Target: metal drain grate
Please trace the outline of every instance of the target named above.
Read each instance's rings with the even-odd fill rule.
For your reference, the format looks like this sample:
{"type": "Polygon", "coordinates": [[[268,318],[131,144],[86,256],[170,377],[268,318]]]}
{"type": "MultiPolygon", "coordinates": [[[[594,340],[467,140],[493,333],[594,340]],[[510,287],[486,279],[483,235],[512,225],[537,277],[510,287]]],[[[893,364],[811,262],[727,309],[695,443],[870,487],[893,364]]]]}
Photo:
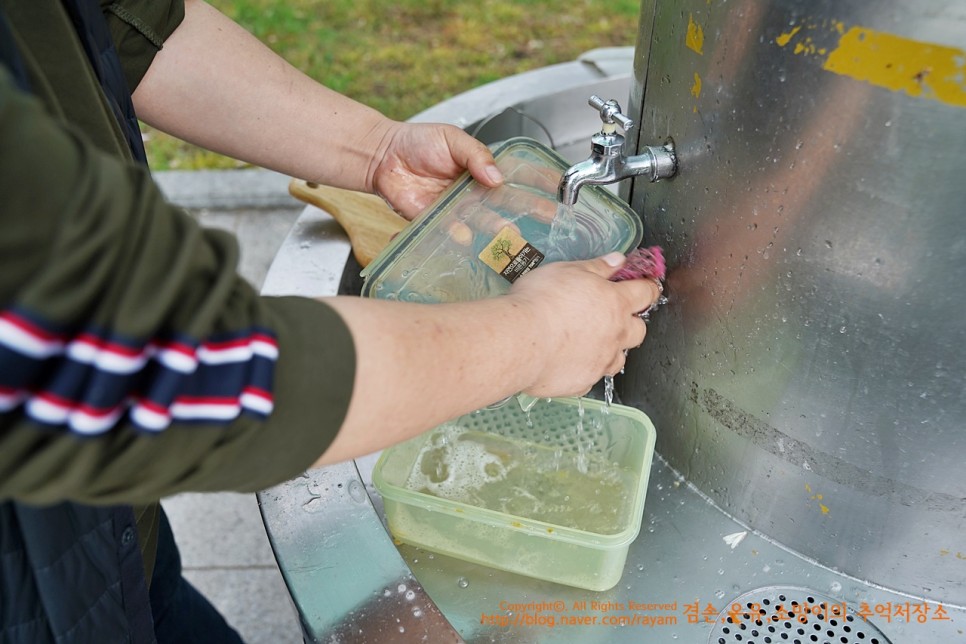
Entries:
{"type": "Polygon", "coordinates": [[[751,591],[735,599],[719,614],[708,644],[891,644],[890,640],[876,627],[841,601],[806,588],[771,586],[751,591]]]}

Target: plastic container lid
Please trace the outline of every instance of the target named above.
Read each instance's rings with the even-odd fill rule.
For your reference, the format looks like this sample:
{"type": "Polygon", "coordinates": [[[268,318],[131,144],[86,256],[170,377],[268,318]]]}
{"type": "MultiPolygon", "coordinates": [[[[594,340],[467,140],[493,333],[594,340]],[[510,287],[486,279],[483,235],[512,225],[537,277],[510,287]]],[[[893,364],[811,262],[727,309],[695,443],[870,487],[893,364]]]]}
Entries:
{"type": "Polygon", "coordinates": [[[606,189],[591,184],[583,187],[573,208],[560,205],[556,200],[557,185],[569,164],[553,150],[530,138],[516,137],[498,144],[493,151],[497,165],[505,176],[505,185],[490,189],[476,182],[468,173],[455,182],[431,207],[397,236],[361,273],[365,280],[362,296],[430,303],[473,300],[504,294],[516,279],[543,262],[588,259],[616,251],[626,253],[639,244],[643,234],[642,221],[629,206],[606,189]]]}

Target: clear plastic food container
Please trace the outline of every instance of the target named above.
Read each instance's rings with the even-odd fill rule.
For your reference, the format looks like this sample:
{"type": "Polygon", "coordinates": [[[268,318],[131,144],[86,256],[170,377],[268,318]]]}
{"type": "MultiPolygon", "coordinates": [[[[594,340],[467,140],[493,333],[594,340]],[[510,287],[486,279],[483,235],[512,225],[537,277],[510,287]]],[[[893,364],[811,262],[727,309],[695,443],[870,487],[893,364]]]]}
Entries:
{"type": "Polygon", "coordinates": [[[513,281],[542,262],[588,259],[615,251],[626,253],[640,244],[643,232],[641,220],[629,206],[602,186],[584,186],[574,207],[560,206],[555,196],[561,175],[571,165],[552,150],[532,139],[517,137],[498,144],[492,152],[506,182],[497,189],[486,188],[466,174],[452,185],[432,206],[404,230],[364,269],[363,296],[432,303],[472,300],[506,293],[513,281]]]}
{"type": "Polygon", "coordinates": [[[634,408],[585,399],[559,398],[539,401],[528,412],[514,402],[501,407],[476,411],[382,452],[373,472],[373,483],[382,496],[389,529],[397,540],[442,554],[536,578],[596,591],[611,589],[622,576],[629,547],[639,533],[655,440],[655,429],[646,415],[634,408]]]}

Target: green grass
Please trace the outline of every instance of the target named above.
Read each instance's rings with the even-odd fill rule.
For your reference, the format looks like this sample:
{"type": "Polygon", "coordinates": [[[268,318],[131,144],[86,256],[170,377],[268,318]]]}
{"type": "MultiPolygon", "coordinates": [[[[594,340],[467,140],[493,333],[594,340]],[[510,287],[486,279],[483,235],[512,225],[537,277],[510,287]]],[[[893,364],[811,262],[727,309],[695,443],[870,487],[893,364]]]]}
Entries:
{"type": "MultiPolygon", "coordinates": [[[[454,95],[486,83],[527,70],[575,59],[581,52],[600,47],[634,45],[640,4],[635,0],[239,0],[209,0],[307,75],[396,119],[403,120],[454,95]]],[[[242,168],[242,163],[192,146],[146,127],[148,158],[153,169],[242,168]]]]}

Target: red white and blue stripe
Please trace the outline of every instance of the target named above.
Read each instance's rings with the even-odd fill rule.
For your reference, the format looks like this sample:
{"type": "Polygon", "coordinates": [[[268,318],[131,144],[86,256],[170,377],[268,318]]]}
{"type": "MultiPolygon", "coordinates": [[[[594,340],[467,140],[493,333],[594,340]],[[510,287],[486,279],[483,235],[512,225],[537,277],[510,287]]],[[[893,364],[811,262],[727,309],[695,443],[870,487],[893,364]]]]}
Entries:
{"type": "Polygon", "coordinates": [[[273,408],[272,390],[275,364],[278,357],[278,344],[271,330],[255,328],[200,340],[182,337],[136,341],[92,328],[72,334],[21,309],[0,312],[0,414],[23,413],[42,425],[64,427],[79,435],[105,434],[125,418],[142,431],[161,432],[173,423],[228,423],[245,413],[267,418],[273,408]]]}

